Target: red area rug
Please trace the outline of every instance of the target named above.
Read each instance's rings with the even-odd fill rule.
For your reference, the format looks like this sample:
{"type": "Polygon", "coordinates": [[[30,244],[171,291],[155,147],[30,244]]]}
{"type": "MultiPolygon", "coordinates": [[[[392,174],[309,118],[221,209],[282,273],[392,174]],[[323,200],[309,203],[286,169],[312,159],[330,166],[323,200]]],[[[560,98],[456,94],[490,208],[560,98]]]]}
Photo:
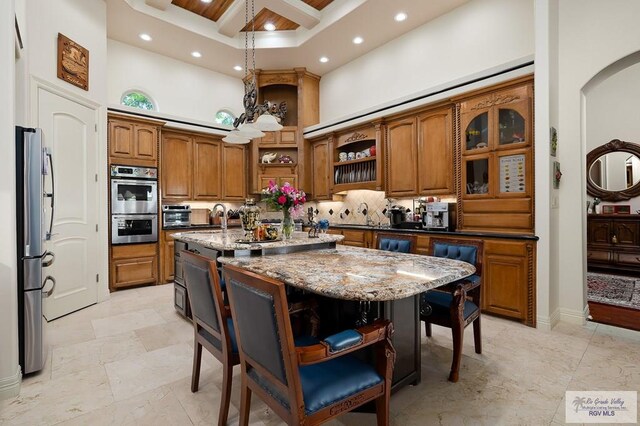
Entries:
{"type": "Polygon", "coordinates": [[[588,292],[587,291],[588,301],[625,307],[640,310],[640,278],[628,277],[598,273],[588,272],[587,276],[588,292]]]}

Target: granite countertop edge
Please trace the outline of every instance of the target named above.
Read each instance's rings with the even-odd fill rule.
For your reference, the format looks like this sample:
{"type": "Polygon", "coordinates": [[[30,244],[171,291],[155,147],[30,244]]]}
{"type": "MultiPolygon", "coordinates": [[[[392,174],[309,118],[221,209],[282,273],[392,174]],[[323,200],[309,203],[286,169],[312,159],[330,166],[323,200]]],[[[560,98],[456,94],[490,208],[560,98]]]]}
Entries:
{"type": "Polygon", "coordinates": [[[519,240],[527,240],[538,241],[539,237],[535,235],[521,234],[500,233],[465,231],[444,231],[421,229],[407,229],[369,226],[342,224],[337,224],[333,225],[330,225],[330,229],[347,229],[368,230],[384,232],[403,233],[426,234],[440,235],[477,237],[496,238],[519,240]]]}

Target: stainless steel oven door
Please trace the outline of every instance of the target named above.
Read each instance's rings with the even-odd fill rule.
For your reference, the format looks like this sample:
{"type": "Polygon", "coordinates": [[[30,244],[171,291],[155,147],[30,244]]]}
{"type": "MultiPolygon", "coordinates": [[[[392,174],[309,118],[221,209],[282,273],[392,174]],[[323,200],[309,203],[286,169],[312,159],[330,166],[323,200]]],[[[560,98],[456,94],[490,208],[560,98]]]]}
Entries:
{"type": "Polygon", "coordinates": [[[151,242],[157,242],[158,238],[158,230],[157,215],[112,215],[111,234],[112,232],[112,244],[125,244],[151,242]]]}
{"type": "Polygon", "coordinates": [[[157,214],[158,210],[158,201],[157,180],[112,179],[111,182],[111,214],[157,214]]]}

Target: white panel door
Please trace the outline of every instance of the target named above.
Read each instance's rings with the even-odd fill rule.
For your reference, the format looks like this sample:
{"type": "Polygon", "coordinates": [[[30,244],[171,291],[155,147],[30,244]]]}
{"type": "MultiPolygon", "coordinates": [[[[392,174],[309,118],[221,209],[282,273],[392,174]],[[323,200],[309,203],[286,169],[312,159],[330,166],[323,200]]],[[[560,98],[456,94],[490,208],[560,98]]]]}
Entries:
{"type": "MultiPolygon", "coordinates": [[[[54,177],[55,209],[51,241],[46,242],[46,249],[55,254],[55,262],[45,272],[56,279],[56,288],[52,295],[44,300],[43,313],[48,321],[97,303],[98,243],[97,223],[99,218],[98,205],[98,189],[96,179],[98,156],[98,141],[96,129],[96,111],[73,101],[41,88],[38,91],[38,125],[43,131],[44,145],[50,148],[52,153],[54,177]]],[[[47,225],[50,216],[47,211],[47,225]]]]}

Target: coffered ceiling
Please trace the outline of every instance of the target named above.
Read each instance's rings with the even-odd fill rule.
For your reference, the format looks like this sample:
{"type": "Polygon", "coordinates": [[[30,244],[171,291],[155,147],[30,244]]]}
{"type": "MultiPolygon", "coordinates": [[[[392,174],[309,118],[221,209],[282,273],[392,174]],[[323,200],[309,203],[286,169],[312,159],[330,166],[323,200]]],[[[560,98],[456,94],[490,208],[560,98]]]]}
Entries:
{"type": "MultiPolygon", "coordinates": [[[[256,67],[264,69],[283,69],[295,67],[305,67],[314,73],[322,75],[415,28],[452,10],[471,0],[254,0],[255,24],[256,67]],[[393,17],[399,12],[407,13],[407,20],[396,22],[393,17]],[[276,26],[274,31],[265,31],[267,22],[276,26]],[[354,37],[361,37],[362,41],[359,45],[353,42],[354,37]],[[326,57],[329,61],[321,63],[319,57],[326,57]]],[[[245,20],[246,6],[251,20],[251,0],[107,0],[107,29],[109,38],[233,76],[241,77],[245,71],[234,70],[234,66],[244,64],[245,35],[252,25],[245,20]],[[148,33],[152,40],[144,41],[138,36],[148,33]],[[191,54],[195,50],[202,55],[195,59],[191,54]]]]}

